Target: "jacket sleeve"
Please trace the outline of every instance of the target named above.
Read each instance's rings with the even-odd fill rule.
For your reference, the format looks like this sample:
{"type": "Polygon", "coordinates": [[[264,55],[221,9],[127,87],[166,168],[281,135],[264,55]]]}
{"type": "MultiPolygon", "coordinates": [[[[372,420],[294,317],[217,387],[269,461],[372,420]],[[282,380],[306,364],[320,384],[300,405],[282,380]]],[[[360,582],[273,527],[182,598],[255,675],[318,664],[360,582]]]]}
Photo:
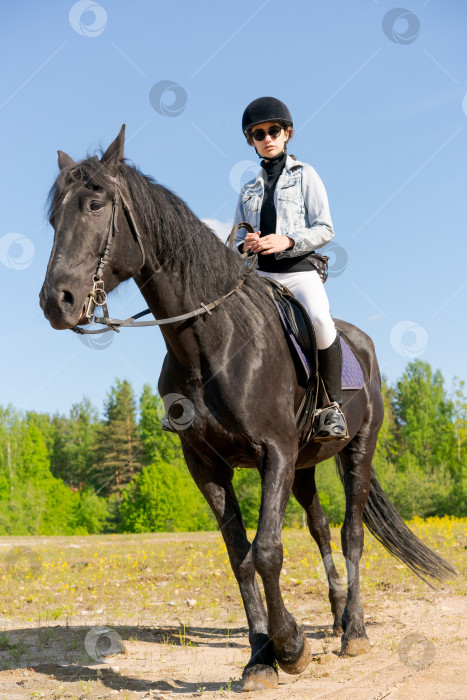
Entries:
{"type": "Polygon", "coordinates": [[[305,208],[305,228],[296,230],[292,232],[283,232],[294,241],[294,246],[276,255],[277,260],[283,257],[291,257],[315,250],[322,247],[331,241],[335,234],[333,228],[326,191],[323,183],[319,176],[312,166],[305,163],[302,170],[302,191],[305,208]]]}
{"type": "MultiPolygon", "coordinates": [[[[232,226],[233,227],[238,223],[244,221],[243,202],[243,189],[240,193],[236,210],[233,221],[232,226]]],[[[234,239],[233,249],[241,254],[243,251],[243,242],[246,235],[246,230],[242,228],[242,229],[237,230],[234,239]],[[239,246],[241,247],[239,251],[239,246]]]]}

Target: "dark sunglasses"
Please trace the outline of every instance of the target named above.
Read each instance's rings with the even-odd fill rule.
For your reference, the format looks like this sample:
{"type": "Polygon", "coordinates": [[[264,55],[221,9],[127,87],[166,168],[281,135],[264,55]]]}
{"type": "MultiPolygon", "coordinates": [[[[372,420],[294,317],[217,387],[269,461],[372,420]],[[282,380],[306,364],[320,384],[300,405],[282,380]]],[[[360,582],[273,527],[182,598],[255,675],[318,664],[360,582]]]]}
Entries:
{"type": "Polygon", "coordinates": [[[272,138],[277,138],[281,132],[283,127],[277,125],[269,127],[267,131],[263,129],[258,129],[251,133],[252,138],[256,141],[260,141],[264,140],[267,134],[272,138]]]}

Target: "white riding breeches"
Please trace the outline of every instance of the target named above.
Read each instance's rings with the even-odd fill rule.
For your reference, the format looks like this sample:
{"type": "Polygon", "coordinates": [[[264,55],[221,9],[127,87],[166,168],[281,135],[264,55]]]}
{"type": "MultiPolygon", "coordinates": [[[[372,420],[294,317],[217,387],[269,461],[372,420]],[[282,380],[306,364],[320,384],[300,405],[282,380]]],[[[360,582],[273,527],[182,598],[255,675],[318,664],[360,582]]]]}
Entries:
{"type": "Polygon", "coordinates": [[[329,303],[323,283],[316,270],[293,272],[266,272],[258,270],[258,275],[269,277],[287,287],[294,296],[305,306],[314,325],[318,349],[322,350],[328,348],[336,338],[337,333],[334,322],[331,316],[329,303]]]}

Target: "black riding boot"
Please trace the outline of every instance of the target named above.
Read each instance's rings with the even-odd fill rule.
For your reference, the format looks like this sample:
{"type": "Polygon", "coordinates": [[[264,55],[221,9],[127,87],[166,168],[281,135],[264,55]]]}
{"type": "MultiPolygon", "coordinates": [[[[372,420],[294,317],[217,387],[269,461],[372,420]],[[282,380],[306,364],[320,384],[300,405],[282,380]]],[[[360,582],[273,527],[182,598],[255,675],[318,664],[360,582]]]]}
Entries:
{"type": "Polygon", "coordinates": [[[316,411],[317,424],[314,439],[319,442],[323,442],[334,439],[344,439],[349,437],[345,418],[340,408],[342,404],[342,350],[338,334],[330,347],[323,350],[318,350],[318,369],[329,399],[329,405],[316,411]]]}

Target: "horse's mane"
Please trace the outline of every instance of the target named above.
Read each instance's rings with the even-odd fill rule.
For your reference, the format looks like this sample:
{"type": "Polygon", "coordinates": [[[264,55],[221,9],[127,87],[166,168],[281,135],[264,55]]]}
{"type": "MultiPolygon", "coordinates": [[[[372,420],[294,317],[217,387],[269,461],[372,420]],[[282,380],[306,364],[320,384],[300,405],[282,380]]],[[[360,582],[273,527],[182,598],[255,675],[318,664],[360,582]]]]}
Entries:
{"type": "MultiPolygon", "coordinates": [[[[238,254],[227,248],[209,226],[200,220],[183,200],[173,192],[150,177],[143,174],[136,166],[123,162],[119,167],[119,178],[126,188],[132,203],[134,211],[143,231],[144,245],[162,265],[166,272],[178,276],[182,285],[197,305],[201,302],[207,303],[236,286],[245,273],[244,263],[238,254]]],[[[52,222],[66,194],[75,183],[80,183],[91,189],[101,189],[112,192],[115,186],[108,169],[96,156],[89,156],[80,162],[72,163],[61,170],[49,193],[48,200],[48,216],[52,222]]],[[[249,274],[243,286],[257,308],[263,299],[267,309],[271,303],[264,284],[256,274],[249,274]]],[[[229,315],[235,323],[244,326],[246,312],[242,304],[229,304],[229,315]]]]}

